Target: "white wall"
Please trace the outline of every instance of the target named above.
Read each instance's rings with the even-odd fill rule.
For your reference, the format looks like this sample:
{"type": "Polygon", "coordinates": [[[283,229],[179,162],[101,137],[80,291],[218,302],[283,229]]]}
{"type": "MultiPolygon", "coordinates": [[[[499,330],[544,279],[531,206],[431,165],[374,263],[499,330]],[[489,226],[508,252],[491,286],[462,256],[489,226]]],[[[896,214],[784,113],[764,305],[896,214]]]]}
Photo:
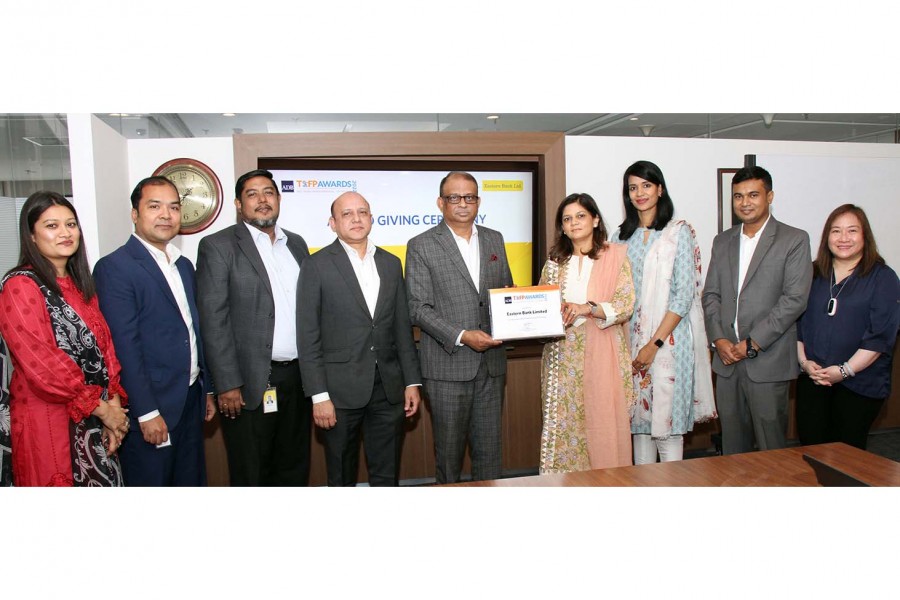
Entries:
{"type": "MultiPolygon", "coordinates": [[[[570,136],[566,138],[566,193],[585,192],[594,196],[609,228],[614,231],[624,216],[622,201],[622,176],[626,168],[636,160],[650,160],[662,169],[675,205],[675,215],[690,222],[696,230],[705,267],[718,226],[717,205],[717,168],[741,168],[745,154],[758,154],[758,165],[765,168],[766,164],[759,157],[779,155],[789,156],[871,158],[887,157],[900,158],[900,145],[738,140],[570,136]]],[[[785,189],[798,190],[796,178],[788,185],[793,173],[780,168],[771,170],[775,195],[772,214],[791,225],[806,229],[816,241],[826,214],[843,201],[822,208],[824,215],[819,219],[805,219],[790,210],[797,197],[779,193],[779,182],[785,182],[785,189]]],[[[870,206],[866,206],[871,221],[884,220],[895,230],[899,219],[896,201],[886,201],[877,214],[872,214],[870,206]]],[[[899,260],[886,255],[888,262],[898,266],[899,260]]]]}
{"type": "Polygon", "coordinates": [[[84,113],[67,115],[71,157],[73,202],[78,212],[89,261],[92,266],[101,257],[118,247],[132,230],[127,172],[127,150],[126,139],[93,115],[84,113]]]}
{"type": "Polygon", "coordinates": [[[151,175],[163,163],[176,158],[190,158],[201,161],[211,168],[218,176],[223,188],[223,206],[216,220],[204,231],[190,235],[179,235],[173,242],[188,259],[195,263],[200,238],[225,228],[235,223],[234,188],[235,183],[233,145],[232,138],[187,138],[185,139],[128,139],[128,178],[130,186],[128,196],[135,185],[142,179],[151,175]]]}
{"type": "MultiPolygon", "coordinates": [[[[757,154],[760,166],[767,167],[762,158],[770,157],[775,191],[773,214],[788,223],[808,230],[815,245],[826,214],[843,200],[862,203],[860,198],[836,199],[808,219],[792,207],[806,207],[806,199],[799,199],[808,175],[783,166],[791,160],[777,160],[773,157],[844,158],[850,160],[888,158],[887,165],[900,158],[900,145],[771,141],[571,136],[566,138],[566,169],[567,193],[588,192],[596,199],[608,225],[612,230],[622,221],[621,178],[625,168],[637,159],[651,160],[662,168],[675,203],[676,217],[691,221],[698,234],[704,264],[708,263],[710,248],[718,227],[716,168],[741,168],[745,154],[757,154]]],[[[205,232],[179,237],[173,242],[194,262],[200,238],[234,224],[233,191],[235,175],[232,138],[209,138],[126,140],[91,115],[69,115],[74,193],[92,261],[120,245],[131,231],[129,195],[135,183],[169,160],[180,157],[194,158],[207,164],[218,174],[224,190],[223,208],[216,221],[205,232]],[[127,172],[127,181],[122,182],[122,174],[127,172]]],[[[887,233],[896,230],[900,222],[896,198],[864,204],[889,263],[900,266],[900,256],[893,257],[887,233]]]]}

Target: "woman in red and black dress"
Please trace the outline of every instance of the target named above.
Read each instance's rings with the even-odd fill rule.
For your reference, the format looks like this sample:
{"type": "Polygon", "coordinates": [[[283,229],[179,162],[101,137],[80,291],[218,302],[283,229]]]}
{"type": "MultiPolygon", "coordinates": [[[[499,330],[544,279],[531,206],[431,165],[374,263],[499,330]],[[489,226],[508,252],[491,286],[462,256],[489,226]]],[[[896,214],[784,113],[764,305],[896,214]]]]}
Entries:
{"type": "Polygon", "coordinates": [[[37,192],[28,198],[20,215],[20,264],[8,272],[0,285],[0,333],[8,346],[13,365],[10,395],[13,483],[18,486],[121,486],[121,472],[115,452],[128,430],[127,412],[122,406],[126,397],[119,383],[120,368],[112,344],[110,332],[99,309],[75,210],[71,203],[56,192],[37,192]]]}

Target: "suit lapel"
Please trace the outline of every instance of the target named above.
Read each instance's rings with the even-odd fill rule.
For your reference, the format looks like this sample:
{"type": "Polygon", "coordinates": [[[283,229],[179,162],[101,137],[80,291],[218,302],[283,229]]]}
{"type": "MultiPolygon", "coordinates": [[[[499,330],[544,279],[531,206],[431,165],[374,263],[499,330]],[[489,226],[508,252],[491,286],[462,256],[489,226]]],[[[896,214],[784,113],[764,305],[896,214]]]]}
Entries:
{"type": "Polygon", "coordinates": [[[727,247],[729,254],[727,263],[730,269],[729,279],[732,290],[736,296],[739,279],[740,269],[740,255],[741,233],[741,227],[736,227],[732,238],[728,243],[727,247]]]}
{"type": "Polygon", "coordinates": [[[238,240],[238,246],[252,266],[268,291],[270,296],[274,297],[269,278],[268,273],[256,247],[255,243],[246,225],[243,222],[236,225],[235,230],[235,234],[238,240]]]}
{"type": "Polygon", "coordinates": [[[132,235],[127,244],[130,254],[134,257],[136,261],[148,274],[151,280],[153,281],[160,287],[163,294],[180,313],[178,306],[170,287],[160,268],[148,249],[137,239],[132,235]]]}
{"type": "Polygon", "coordinates": [[[776,230],[776,221],[772,217],[765,228],[755,250],[748,267],[747,272],[744,278],[743,285],[741,291],[745,288],[751,279],[768,251],[771,247],[774,241],[776,230]]]}
{"type": "Polygon", "coordinates": [[[442,224],[437,230],[437,234],[438,241],[451,261],[461,273],[466,281],[475,289],[477,289],[458,247],[456,243],[454,235],[446,224],[442,224]]]}
{"type": "Polygon", "coordinates": [[[302,264],[302,261],[309,255],[304,253],[302,248],[298,247],[292,240],[292,236],[285,231],[285,235],[287,236],[287,240],[286,245],[298,264],[298,265],[302,264]]]}
{"type": "Polygon", "coordinates": [[[378,317],[380,313],[385,309],[384,305],[386,298],[387,291],[392,284],[389,280],[387,265],[386,251],[376,247],[374,258],[379,278],[379,290],[375,308],[373,320],[378,317]]]}
{"type": "Polygon", "coordinates": [[[369,315],[369,309],[350,260],[345,250],[337,239],[325,249],[330,254],[338,272],[344,279],[354,298],[360,306],[366,315],[369,315]]]}
{"type": "Polygon", "coordinates": [[[479,253],[480,257],[479,280],[479,291],[482,292],[487,289],[486,274],[487,276],[487,265],[492,259],[496,261],[496,253],[492,246],[489,245],[488,240],[488,236],[484,235],[483,230],[479,234],[479,253]]]}

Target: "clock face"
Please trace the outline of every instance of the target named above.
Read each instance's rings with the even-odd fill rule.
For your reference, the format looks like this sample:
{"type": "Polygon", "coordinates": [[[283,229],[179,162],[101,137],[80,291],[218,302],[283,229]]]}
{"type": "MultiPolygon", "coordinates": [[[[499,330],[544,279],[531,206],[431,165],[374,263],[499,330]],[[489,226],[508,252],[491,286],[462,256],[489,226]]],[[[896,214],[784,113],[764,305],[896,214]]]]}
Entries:
{"type": "Polygon", "coordinates": [[[214,172],[201,162],[190,159],[176,159],[161,166],[155,173],[167,178],[175,184],[181,199],[182,207],[181,234],[188,234],[195,233],[208,227],[218,215],[222,204],[222,189],[218,179],[214,172]]]}

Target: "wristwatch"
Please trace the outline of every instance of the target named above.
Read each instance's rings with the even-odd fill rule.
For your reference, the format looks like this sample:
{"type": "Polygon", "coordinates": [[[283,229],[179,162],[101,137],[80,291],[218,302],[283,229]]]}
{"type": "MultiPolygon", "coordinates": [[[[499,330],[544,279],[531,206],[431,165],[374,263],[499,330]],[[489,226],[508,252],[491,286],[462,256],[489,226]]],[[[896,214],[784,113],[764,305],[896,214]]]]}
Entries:
{"type": "Polygon", "coordinates": [[[756,357],[758,353],[756,349],[753,348],[750,337],[748,337],[746,341],[747,347],[746,355],[747,353],[747,358],[752,359],[756,357]]]}
{"type": "Polygon", "coordinates": [[[654,345],[658,348],[662,348],[664,344],[663,340],[659,339],[657,339],[654,341],[654,345]]]}
{"type": "Polygon", "coordinates": [[[598,305],[594,302],[590,300],[587,300],[587,303],[590,307],[590,316],[594,316],[594,310],[598,305]]]}

